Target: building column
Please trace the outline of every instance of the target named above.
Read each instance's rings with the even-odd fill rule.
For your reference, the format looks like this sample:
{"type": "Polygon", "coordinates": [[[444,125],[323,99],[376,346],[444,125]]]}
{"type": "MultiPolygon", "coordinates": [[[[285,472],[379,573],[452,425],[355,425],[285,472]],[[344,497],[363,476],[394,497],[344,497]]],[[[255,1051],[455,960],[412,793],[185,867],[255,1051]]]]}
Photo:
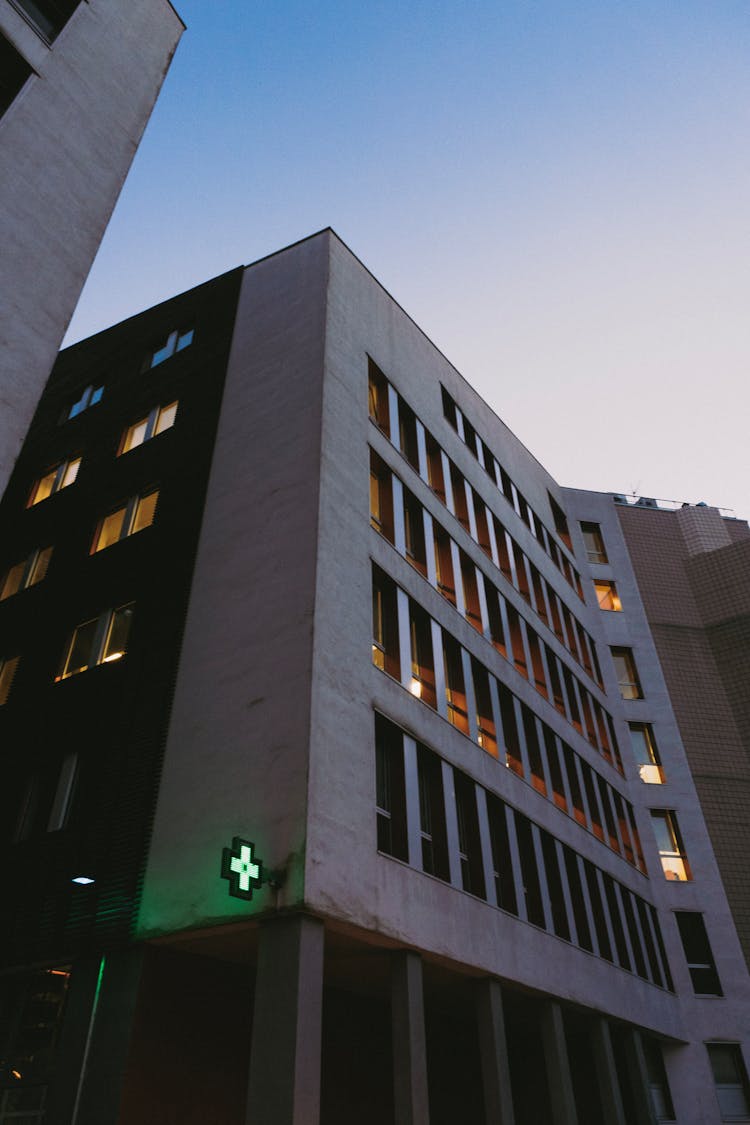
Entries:
{"type": "Polygon", "coordinates": [[[595,1065],[598,1085],[604,1120],[610,1125],[627,1125],[625,1118],[608,1021],[602,1017],[595,1017],[591,1023],[591,1043],[595,1065]]]}
{"type": "Polygon", "coordinates": [[[417,953],[404,951],[394,954],[392,962],[391,998],[392,1037],[395,1125],[429,1125],[429,1109],[422,971],[421,959],[417,953]]]}
{"type": "Polygon", "coordinates": [[[545,1068],[547,1077],[552,1118],[551,1125],[579,1125],[575,1102],[561,1007],[559,1003],[552,1001],[546,1001],[543,1006],[541,1016],[541,1029],[545,1068]]]}
{"type": "Polygon", "coordinates": [[[317,1125],[320,1109],[321,1037],[323,974],[324,924],[309,915],[298,914],[274,919],[260,924],[246,1121],[255,1125],[317,1125]]]}
{"type": "Polygon", "coordinates": [[[651,1099],[647,1067],[640,1034],[637,1028],[626,1028],[624,1033],[625,1063],[636,1115],[633,1125],[655,1125],[656,1120],[651,1099]]]}
{"type": "Polygon", "coordinates": [[[505,1027],[501,985],[496,981],[488,978],[478,983],[476,997],[477,1022],[483,1086],[486,1125],[515,1125],[505,1027]]]}

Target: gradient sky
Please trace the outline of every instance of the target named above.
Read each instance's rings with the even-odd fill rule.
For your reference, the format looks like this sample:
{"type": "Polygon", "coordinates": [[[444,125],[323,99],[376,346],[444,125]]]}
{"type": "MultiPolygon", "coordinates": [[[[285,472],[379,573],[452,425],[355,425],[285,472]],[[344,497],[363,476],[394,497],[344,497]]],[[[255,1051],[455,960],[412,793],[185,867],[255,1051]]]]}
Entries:
{"type": "Polygon", "coordinates": [[[716,504],[750,518],[750,477],[748,473],[750,234],[750,7],[721,0],[462,0],[317,0],[176,0],[187,27],[66,340],[77,340],[236,265],[252,261],[330,224],[562,485],[716,504]]]}

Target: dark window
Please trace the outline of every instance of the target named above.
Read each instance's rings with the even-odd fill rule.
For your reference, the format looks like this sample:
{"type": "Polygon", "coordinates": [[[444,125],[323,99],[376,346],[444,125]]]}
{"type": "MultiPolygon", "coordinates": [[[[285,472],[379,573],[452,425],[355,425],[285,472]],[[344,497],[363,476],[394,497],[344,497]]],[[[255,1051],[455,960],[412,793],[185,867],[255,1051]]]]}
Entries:
{"type": "Polygon", "coordinates": [[[443,632],[443,644],[447,711],[449,721],[465,734],[469,734],[469,723],[461,647],[451,636],[443,632]]]}
{"type": "Polygon", "coordinates": [[[606,563],[608,560],[604,543],[599,524],[591,522],[581,522],[581,528],[588,561],[595,564],[606,563]]]}
{"type": "Polygon", "coordinates": [[[573,806],[573,816],[579,824],[586,827],[587,823],[586,816],[576,763],[576,755],[569,745],[563,741],[562,745],[563,753],[563,759],[573,806]]]}
{"type": "Polygon", "coordinates": [[[506,608],[514,665],[521,675],[528,679],[528,670],[522,634],[521,620],[518,613],[510,603],[506,603],[506,608]]]}
{"type": "Polygon", "coordinates": [[[478,632],[483,633],[483,626],[477,580],[477,569],[469,557],[461,550],[460,556],[463,592],[464,596],[465,614],[468,621],[478,632]]]}
{"type": "Polygon", "coordinates": [[[512,865],[505,805],[495,795],[487,794],[487,801],[489,820],[492,855],[497,903],[503,909],[517,915],[517,900],[512,865]]]}
{"type": "Polygon", "coordinates": [[[506,765],[522,778],[524,773],[520,744],[512,694],[502,683],[497,682],[506,756],[506,765]]]}
{"type": "Polygon", "coordinates": [[[533,831],[531,822],[523,815],[514,810],[514,815],[523,882],[523,892],[525,900],[528,920],[541,928],[546,928],[542,897],[533,838],[533,831]]]}
{"type": "Polygon", "coordinates": [[[455,582],[452,551],[450,538],[443,528],[436,523],[433,524],[435,559],[438,591],[455,606],[456,600],[455,582]]]}
{"type": "Polygon", "coordinates": [[[495,757],[498,757],[498,747],[496,725],[494,719],[488,672],[475,658],[471,656],[471,667],[477,713],[478,743],[482,748],[495,757]]]}
{"type": "Polygon", "coordinates": [[[412,663],[410,689],[412,694],[434,709],[437,707],[431,622],[429,617],[422,608],[410,600],[409,604],[411,657],[412,663]]]}
{"type": "Polygon", "coordinates": [[[369,418],[388,436],[390,427],[389,420],[388,380],[370,358],[368,362],[368,402],[369,418]]]}
{"type": "Polygon", "coordinates": [[[529,584],[525,564],[525,557],[517,543],[514,540],[512,545],[516,574],[516,586],[520,594],[528,604],[531,604],[531,597],[529,584]]]}
{"type": "Polygon", "coordinates": [[[377,849],[404,861],[408,859],[403,746],[403,736],[401,730],[376,713],[375,718],[376,759],[376,793],[377,849]]]}
{"type": "Polygon", "coordinates": [[[566,713],[565,705],[559,673],[559,666],[556,657],[545,643],[546,654],[554,707],[565,717],[566,713]]]}
{"type": "Polygon", "coordinates": [[[475,458],[478,458],[477,436],[473,426],[469,422],[464,415],[463,418],[464,440],[468,448],[475,458]]]}
{"type": "Polygon", "coordinates": [[[6,37],[0,33],[0,116],[5,113],[32,73],[31,67],[6,37]]]}
{"type": "Polygon", "coordinates": [[[372,655],[373,663],[396,679],[400,679],[400,662],[397,605],[397,589],[395,583],[379,569],[373,566],[372,575],[372,606],[373,628],[372,655]]]}
{"type": "Polygon", "coordinates": [[[551,729],[542,723],[548,767],[553,791],[553,802],[564,812],[568,811],[564,785],[557,745],[557,740],[551,729]]]}
{"type": "Polygon", "coordinates": [[[505,529],[501,523],[493,515],[493,519],[498,555],[499,567],[503,575],[507,581],[512,582],[512,572],[505,529]]]}
{"type": "Polygon", "coordinates": [[[578,944],[589,952],[593,952],[593,948],[585,903],[584,895],[576,853],[568,846],[563,844],[563,852],[578,940],[578,944]]]}
{"type": "Polygon", "coordinates": [[[592,830],[595,836],[602,842],[604,842],[604,832],[593,779],[593,771],[586,761],[580,760],[581,768],[591,821],[592,830]]]}
{"type": "Polygon", "coordinates": [[[648,975],[643,948],[637,926],[633,904],[633,897],[630,891],[620,884],[619,887],[627,932],[629,936],[636,965],[636,973],[644,979],[648,979],[648,975]]]}
{"type": "Polygon", "coordinates": [[[712,995],[719,996],[723,995],[702,913],[678,911],[676,917],[679,931],[694,990],[697,995],[712,995]]]}
{"type": "Polygon", "coordinates": [[[425,540],[423,510],[416,498],[406,489],[404,489],[404,515],[405,547],[407,559],[423,576],[427,576],[426,544],[425,540]]]}
{"type": "Polygon", "coordinates": [[[65,25],[70,17],[79,5],[80,0],[13,0],[14,4],[27,15],[29,19],[48,41],[52,42],[65,25]]]}
{"type": "Polygon", "coordinates": [[[399,395],[398,400],[400,450],[415,471],[419,471],[419,463],[416,414],[399,395]]]}
{"type": "Polygon", "coordinates": [[[571,936],[563,890],[563,874],[560,869],[555,841],[551,835],[540,828],[540,836],[546,876],[551,906],[554,932],[557,936],[569,941],[571,936]]]}
{"type": "Polygon", "coordinates": [[[657,986],[664,987],[665,982],[655,944],[653,939],[649,922],[649,915],[646,904],[639,896],[635,896],[636,907],[641,925],[645,948],[652,979],[657,986]]]}
{"type": "Polygon", "coordinates": [[[606,898],[613,930],[619,963],[625,969],[630,971],[632,967],[626,940],[625,933],[615,883],[609,875],[602,871],[602,876],[606,898]]]}
{"type": "Polygon", "coordinates": [[[444,416],[453,428],[457,430],[456,404],[445,388],[441,384],[441,391],[444,416]]]}
{"type": "Polygon", "coordinates": [[[542,754],[538,736],[535,716],[525,704],[521,702],[522,717],[532,782],[533,787],[544,796],[547,796],[547,788],[544,773],[542,754]]]}
{"type": "Polygon", "coordinates": [[[486,602],[488,615],[489,637],[493,645],[501,655],[507,658],[507,650],[499,600],[500,596],[494,586],[485,577],[484,581],[486,602]]]}
{"type": "Polygon", "coordinates": [[[527,625],[527,636],[533,676],[533,681],[537,691],[546,698],[549,698],[539,638],[533,629],[527,625]]]}
{"type": "Polygon", "coordinates": [[[371,525],[393,544],[394,540],[392,475],[387,465],[375,452],[370,450],[370,519],[371,525]]]}
{"type": "Polygon", "coordinates": [[[492,549],[490,541],[488,523],[488,511],[482,499],[472,489],[473,502],[477,532],[477,541],[479,546],[490,559],[492,559],[492,549]]]}
{"type": "Polygon", "coordinates": [[[481,898],[486,897],[476,801],[476,790],[474,782],[465,775],[454,769],[454,774],[459,850],[462,884],[464,890],[481,898]]]}
{"type": "Polygon", "coordinates": [[[20,657],[14,656],[0,660],[0,706],[7,702],[13,680],[15,676],[20,657]]]}
{"type": "Polygon", "coordinates": [[[453,513],[466,531],[470,533],[470,527],[468,507],[465,483],[464,477],[452,462],[450,462],[450,468],[451,484],[453,496],[453,513]]]}
{"type": "Polygon", "coordinates": [[[642,1041],[647,1070],[651,1100],[657,1122],[676,1120],[661,1049],[658,1043],[649,1036],[642,1035],[642,1041]]]}
{"type": "Polygon", "coordinates": [[[422,850],[422,867],[425,872],[436,876],[446,881],[450,881],[441,760],[421,745],[418,748],[418,768],[421,842],[422,850]]]}
{"type": "Polygon", "coordinates": [[[606,922],[606,916],[597,875],[597,870],[588,860],[584,859],[583,863],[597,938],[599,946],[600,956],[609,961],[613,961],[613,957],[606,922]]]}
{"type": "Polygon", "coordinates": [[[432,490],[445,505],[446,503],[445,484],[442,457],[442,452],[438,444],[430,433],[426,431],[426,443],[428,482],[432,490]]]}
{"type": "Polygon", "coordinates": [[[600,775],[593,770],[596,779],[602,808],[604,815],[605,824],[610,848],[615,852],[620,853],[620,846],[612,807],[609,797],[610,792],[609,788],[600,775]]]}
{"type": "Polygon", "coordinates": [[[707,1048],[713,1073],[716,1093],[723,1122],[745,1120],[750,1116],[750,1092],[747,1075],[740,1046],[732,1043],[708,1043],[707,1048]]]}
{"type": "Polygon", "coordinates": [[[567,518],[563,510],[550,494],[548,493],[554,524],[555,530],[560,539],[571,552],[573,552],[573,548],[570,536],[567,518]]]}

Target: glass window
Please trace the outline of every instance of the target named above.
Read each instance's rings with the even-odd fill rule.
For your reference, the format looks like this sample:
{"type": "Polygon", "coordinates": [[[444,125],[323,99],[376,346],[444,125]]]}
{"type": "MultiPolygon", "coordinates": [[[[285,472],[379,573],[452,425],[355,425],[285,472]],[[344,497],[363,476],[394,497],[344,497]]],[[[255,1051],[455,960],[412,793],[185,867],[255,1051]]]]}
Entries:
{"type": "Polygon", "coordinates": [[[141,497],[135,496],[125,504],[104,518],[97,527],[91,553],[95,553],[151,525],[154,519],[159,493],[157,489],[141,497]]]}
{"type": "Polygon", "coordinates": [[[8,39],[0,32],[0,117],[4,114],[33,72],[31,67],[8,39]]]}
{"type": "Polygon", "coordinates": [[[75,482],[81,463],[81,457],[59,463],[37,480],[32,488],[27,507],[33,506],[71,484],[75,482]]]}
{"type": "Polygon", "coordinates": [[[7,571],[0,590],[0,601],[5,599],[22,590],[41,582],[46,575],[52,552],[52,547],[34,550],[27,559],[14,565],[7,571]]]}
{"type": "Polygon", "coordinates": [[[392,475],[390,469],[375,452],[370,450],[370,518],[371,526],[381,533],[389,542],[394,543],[393,493],[392,488],[392,475]]]}
{"type": "Polygon", "coordinates": [[[657,1122],[674,1121],[674,1111],[661,1049],[656,1041],[643,1034],[642,1039],[644,1053],[647,1069],[651,1099],[657,1122]]]}
{"type": "Polygon", "coordinates": [[[70,17],[79,5],[80,0],[14,0],[15,5],[21,9],[35,26],[48,41],[53,41],[65,25],[70,17]]]}
{"type": "Polygon", "coordinates": [[[662,865],[666,879],[670,881],[690,881],[692,876],[687,858],[682,843],[674,810],[651,810],[651,816],[662,865]]]}
{"type": "Polygon", "coordinates": [[[78,766],[78,755],[72,752],[64,758],[61,766],[47,826],[47,832],[59,831],[64,828],[67,822],[73,798],[77,778],[78,766]]]}
{"type": "Polygon", "coordinates": [[[372,655],[373,663],[396,679],[400,679],[400,666],[397,603],[397,589],[395,583],[381,571],[373,565],[372,576],[372,606],[373,628],[372,655]]]}
{"type": "Polygon", "coordinates": [[[10,690],[16,671],[19,660],[17,656],[0,660],[0,705],[6,704],[10,690]]]}
{"type": "Polygon", "coordinates": [[[101,401],[103,394],[103,386],[95,387],[91,385],[84,389],[79,399],[71,405],[67,415],[67,419],[72,419],[90,407],[101,401]]]}
{"type": "Polygon", "coordinates": [[[639,679],[636,666],[631,648],[622,647],[611,647],[611,652],[618,684],[622,698],[628,700],[643,698],[643,693],[639,679]]]}
{"type": "Polygon", "coordinates": [[[740,1045],[732,1043],[708,1043],[707,1047],[715,1084],[716,1093],[722,1121],[746,1121],[750,1116],[750,1093],[748,1089],[748,1080],[740,1045]]]}
{"type": "Polygon", "coordinates": [[[603,580],[595,580],[594,585],[598,603],[600,609],[607,611],[622,611],[622,605],[614,581],[601,579],[603,580]]]}
{"type": "Polygon", "coordinates": [[[694,990],[697,995],[712,995],[719,996],[723,994],[704,921],[703,915],[695,912],[678,911],[675,915],[694,990]]]}
{"type": "Polygon", "coordinates": [[[454,780],[456,804],[459,854],[463,890],[484,899],[486,894],[476,800],[476,787],[473,781],[464,774],[454,769],[454,780]]]}
{"type": "Polygon", "coordinates": [[[121,455],[139,446],[151,438],[160,434],[171,427],[174,423],[176,417],[178,402],[176,401],[165,406],[154,408],[147,417],[140,419],[127,428],[122,438],[117,455],[121,455]]]}
{"type": "Polygon", "coordinates": [[[377,851],[408,861],[407,831],[403,745],[403,734],[397,727],[376,713],[375,718],[376,757],[376,795],[377,851]]]}
{"type": "Polygon", "coordinates": [[[417,761],[418,771],[421,849],[422,853],[422,867],[425,872],[446,881],[450,881],[446,823],[441,761],[437,756],[419,744],[417,761]]]}
{"type": "Polygon", "coordinates": [[[661,784],[666,780],[659,756],[651,725],[647,723],[629,723],[631,745],[641,780],[646,783],[653,784],[661,784]]]}
{"type": "Polygon", "coordinates": [[[388,436],[390,431],[388,392],[388,382],[382,371],[370,359],[368,366],[368,407],[370,419],[388,436]]]}
{"type": "Polygon", "coordinates": [[[145,364],[146,369],[155,367],[192,344],[195,330],[191,329],[175,330],[170,333],[163,344],[150,353],[145,364]]]}
{"type": "Polygon", "coordinates": [[[68,644],[62,669],[56,680],[64,679],[102,663],[116,661],[125,655],[134,606],[131,604],[114,610],[107,610],[96,618],[85,622],[76,628],[68,644]]]}
{"type": "Polygon", "coordinates": [[[608,559],[604,542],[599,524],[591,522],[581,522],[581,529],[588,560],[591,563],[597,564],[602,563],[607,563],[608,559]]]}

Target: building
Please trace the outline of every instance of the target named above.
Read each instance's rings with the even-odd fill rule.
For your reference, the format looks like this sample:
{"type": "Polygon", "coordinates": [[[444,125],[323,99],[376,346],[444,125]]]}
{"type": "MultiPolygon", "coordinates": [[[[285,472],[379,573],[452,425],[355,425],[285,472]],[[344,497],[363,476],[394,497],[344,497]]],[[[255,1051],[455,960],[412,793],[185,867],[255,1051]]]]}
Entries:
{"type": "Polygon", "coordinates": [[[233,271],[63,351],[45,390],[0,510],[0,731],[9,781],[2,791],[3,877],[12,922],[2,934],[2,1125],[18,1112],[47,1125],[323,1124],[644,1125],[658,1120],[700,1125],[747,1119],[750,982],[677,722],[626,522],[612,495],[562,490],[329,229],[250,266],[233,271]]]}
{"type": "Polygon", "coordinates": [[[0,494],[4,488],[46,381],[184,26],[168,0],[0,0],[0,241],[0,494]]]}

